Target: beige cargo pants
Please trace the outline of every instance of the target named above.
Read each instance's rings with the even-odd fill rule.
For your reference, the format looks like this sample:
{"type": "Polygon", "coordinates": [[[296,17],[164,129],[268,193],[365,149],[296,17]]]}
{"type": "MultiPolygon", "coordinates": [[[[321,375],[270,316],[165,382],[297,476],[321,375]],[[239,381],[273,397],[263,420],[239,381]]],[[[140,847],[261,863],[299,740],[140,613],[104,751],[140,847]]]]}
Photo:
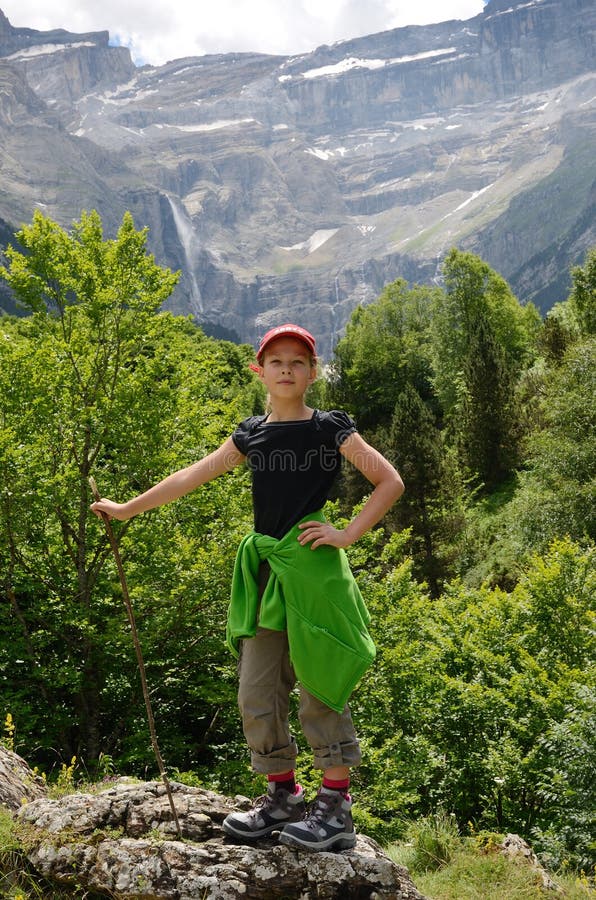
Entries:
{"type": "MultiPolygon", "coordinates": [[[[251,762],[254,770],[265,775],[292,770],[297,754],[296,742],[290,731],[288,718],[290,694],[296,684],[296,677],[289,658],[287,633],[258,627],[255,637],[242,640],[238,665],[239,677],[238,705],[240,709],[245,737],[251,752],[251,762]]],[[[324,770],[333,766],[356,766],[361,760],[360,748],[347,704],[341,714],[327,706],[299,685],[299,718],[304,735],[313,751],[313,767],[324,770]]],[[[260,579],[261,593],[266,583],[267,569],[263,568],[260,579]]]]}

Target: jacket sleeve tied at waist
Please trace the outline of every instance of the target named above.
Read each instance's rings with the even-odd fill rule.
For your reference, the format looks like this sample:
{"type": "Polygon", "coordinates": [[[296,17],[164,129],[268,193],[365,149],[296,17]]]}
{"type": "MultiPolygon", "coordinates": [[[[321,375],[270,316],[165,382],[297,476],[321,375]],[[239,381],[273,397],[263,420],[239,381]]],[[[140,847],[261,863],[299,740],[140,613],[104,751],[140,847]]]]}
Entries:
{"type": "MultiPolygon", "coordinates": [[[[300,544],[298,523],[280,540],[252,531],[241,541],[235,563],[226,633],[227,645],[237,658],[241,639],[255,636],[257,626],[275,630],[287,630],[291,661],[298,680],[309,692],[341,714],[352,691],[375,657],[375,647],[367,628],[370,617],[343,550],[324,545],[314,550],[300,544]],[[259,603],[258,572],[260,562],[265,560],[270,564],[271,574],[259,603]]],[[[326,520],[320,511],[306,516],[304,520],[326,520]]]]}

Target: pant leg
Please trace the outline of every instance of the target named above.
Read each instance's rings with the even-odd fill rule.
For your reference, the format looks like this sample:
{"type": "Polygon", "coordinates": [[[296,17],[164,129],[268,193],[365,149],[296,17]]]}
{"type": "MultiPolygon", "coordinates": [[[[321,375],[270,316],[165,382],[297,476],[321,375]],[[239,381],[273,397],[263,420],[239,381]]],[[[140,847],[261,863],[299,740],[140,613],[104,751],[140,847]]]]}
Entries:
{"type": "Polygon", "coordinates": [[[313,752],[313,767],[324,770],[336,766],[357,766],[361,761],[361,754],[359,742],[353,724],[350,710],[347,704],[341,714],[332,709],[304,689],[301,684],[300,689],[300,699],[299,716],[303,732],[313,752]]]}
{"type": "Polygon", "coordinates": [[[287,771],[294,768],[298,747],[290,732],[288,718],[290,693],[296,682],[295,674],[289,659],[287,633],[258,627],[255,637],[242,640],[239,668],[238,704],[240,709],[245,737],[251,752],[251,763],[255,771],[265,774],[287,771]]]}

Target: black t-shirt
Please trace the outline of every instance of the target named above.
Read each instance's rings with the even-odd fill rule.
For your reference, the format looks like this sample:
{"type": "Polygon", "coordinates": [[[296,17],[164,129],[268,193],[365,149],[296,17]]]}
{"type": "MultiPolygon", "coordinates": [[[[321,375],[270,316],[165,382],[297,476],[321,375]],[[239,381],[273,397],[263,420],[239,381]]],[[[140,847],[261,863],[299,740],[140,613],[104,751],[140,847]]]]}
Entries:
{"type": "Polygon", "coordinates": [[[309,420],[268,423],[265,415],[251,417],[240,423],[232,435],[232,440],[239,451],[247,457],[247,463],[252,473],[252,487],[254,518],[254,527],[257,532],[280,538],[306,515],[320,509],[327,499],[334,480],[340,470],[341,462],[339,447],[348,436],[356,431],[355,423],[345,412],[334,410],[326,412],[315,410],[309,420]]]}

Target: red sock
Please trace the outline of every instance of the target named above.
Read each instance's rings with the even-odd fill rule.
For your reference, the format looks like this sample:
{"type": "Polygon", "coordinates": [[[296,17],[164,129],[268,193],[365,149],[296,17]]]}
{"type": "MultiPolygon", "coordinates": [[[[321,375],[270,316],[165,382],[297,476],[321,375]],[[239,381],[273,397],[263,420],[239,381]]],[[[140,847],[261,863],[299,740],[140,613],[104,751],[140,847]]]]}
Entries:
{"type": "Polygon", "coordinates": [[[322,786],[328,789],[337,791],[347,796],[349,791],[350,781],[349,777],[344,779],[338,780],[331,779],[324,775],[322,783],[322,786]]]}
{"type": "Polygon", "coordinates": [[[284,789],[291,793],[295,793],[296,789],[295,774],[293,769],[284,773],[276,773],[268,774],[267,778],[269,783],[275,783],[275,789],[284,789]]]}

